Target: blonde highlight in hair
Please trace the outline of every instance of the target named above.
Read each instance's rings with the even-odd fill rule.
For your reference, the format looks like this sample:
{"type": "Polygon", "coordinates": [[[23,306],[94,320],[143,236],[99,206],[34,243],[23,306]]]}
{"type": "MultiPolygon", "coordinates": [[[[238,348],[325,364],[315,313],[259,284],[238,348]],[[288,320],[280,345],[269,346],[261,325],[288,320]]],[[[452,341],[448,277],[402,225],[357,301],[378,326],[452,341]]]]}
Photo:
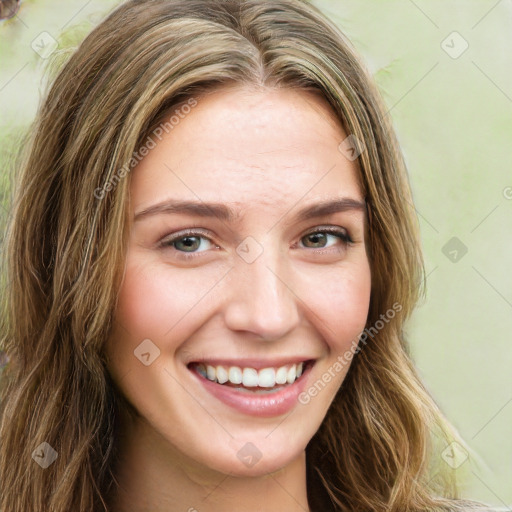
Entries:
{"type": "Polygon", "coordinates": [[[103,347],[109,335],[123,271],[129,228],[129,175],[119,179],[118,173],[172,106],[229,85],[259,88],[292,88],[316,91],[326,99],[347,133],[355,135],[366,147],[359,159],[361,185],[369,208],[368,246],[373,279],[368,327],[397,302],[402,310],[360,349],[322,425],[307,447],[308,497],[312,510],[351,511],[413,511],[469,509],[473,504],[458,500],[452,474],[432,479],[429,458],[433,452],[432,430],[448,441],[457,437],[422,385],[411,362],[402,330],[420,295],[424,278],[418,231],[406,170],[395,135],[377,90],[341,31],[305,0],[133,0],[121,5],[85,39],[57,76],[38,114],[15,192],[13,219],[7,238],[7,274],[9,279],[2,323],[2,346],[11,358],[1,377],[0,511],[77,512],[108,511],[110,495],[115,491],[113,470],[120,413],[129,407],[109,378],[103,347]],[[44,470],[32,461],[32,451],[45,441],[59,453],[54,463],[44,470]],[[94,190],[106,191],[101,198],[95,197],[94,190]]]}

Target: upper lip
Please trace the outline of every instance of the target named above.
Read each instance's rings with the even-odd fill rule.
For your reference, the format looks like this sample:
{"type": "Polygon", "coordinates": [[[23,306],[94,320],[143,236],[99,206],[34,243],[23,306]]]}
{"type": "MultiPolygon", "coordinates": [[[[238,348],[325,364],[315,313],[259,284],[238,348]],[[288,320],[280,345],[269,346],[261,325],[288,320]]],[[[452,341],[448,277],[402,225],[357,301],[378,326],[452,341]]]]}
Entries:
{"type": "Polygon", "coordinates": [[[234,366],[243,368],[248,367],[260,370],[264,368],[278,368],[287,365],[310,361],[316,359],[312,357],[289,356],[291,357],[282,357],[270,360],[266,360],[255,358],[227,359],[221,359],[216,357],[212,358],[203,358],[195,360],[191,360],[187,365],[194,364],[202,364],[214,366],[223,366],[230,367],[234,366]]]}

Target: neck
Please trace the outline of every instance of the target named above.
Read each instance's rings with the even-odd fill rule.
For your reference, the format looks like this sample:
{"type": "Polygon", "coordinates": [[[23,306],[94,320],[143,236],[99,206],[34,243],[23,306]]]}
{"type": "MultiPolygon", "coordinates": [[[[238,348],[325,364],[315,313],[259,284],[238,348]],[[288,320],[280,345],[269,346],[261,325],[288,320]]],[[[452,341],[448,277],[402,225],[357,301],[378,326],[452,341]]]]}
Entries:
{"type": "Polygon", "coordinates": [[[225,512],[235,510],[254,512],[264,510],[270,512],[308,512],[306,485],[306,474],[305,451],[285,467],[275,472],[255,477],[228,475],[200,465],[177,451],[145,422],[140,419],[130,427],[123,429],[123,436],[119,441],[119,451],[120,455],[115,472],[118,485],[111,507],[112,512],[225,512]]]}

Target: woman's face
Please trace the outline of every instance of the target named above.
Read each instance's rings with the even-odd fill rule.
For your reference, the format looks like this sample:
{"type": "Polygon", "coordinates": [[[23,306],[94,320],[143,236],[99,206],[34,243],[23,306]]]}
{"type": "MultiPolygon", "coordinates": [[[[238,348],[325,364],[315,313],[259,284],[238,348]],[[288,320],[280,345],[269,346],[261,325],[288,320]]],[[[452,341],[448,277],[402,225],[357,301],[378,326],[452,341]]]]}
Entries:
{"type": "Polygon", "coordinates": [[[337,148],[346,136],[322,98],[304,91],[278,90],[255,92],[246,88],[223,89],[199,100],[193,108],[182,109],[163,136],[138,165],[131,176],[131,206],[132,224],[124,276],[115,317],[113,334],[107,346],[110,372],[123,394],[140,414],[138,429],[151,437],[156,456],[171,454],[198,466],[236,475],[259,475],[282,468],[303,456],[306,445],[318,429],[351,364],[350,354],[366,324],[371,288],[370,270],[365,245],[365,221],[364,198],[358,184],[358,165],[337,148]]]}

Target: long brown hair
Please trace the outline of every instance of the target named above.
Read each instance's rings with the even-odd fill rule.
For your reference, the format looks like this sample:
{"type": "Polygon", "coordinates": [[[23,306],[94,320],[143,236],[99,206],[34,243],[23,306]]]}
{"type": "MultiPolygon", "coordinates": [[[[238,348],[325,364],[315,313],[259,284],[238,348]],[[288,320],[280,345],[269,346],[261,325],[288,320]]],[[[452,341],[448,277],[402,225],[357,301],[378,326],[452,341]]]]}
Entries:
{"type": "Polygon", "coordinates": [[[304,0],[130,0],[119,7],[87,37],[59,73],[39,111],[17,182],[6,244],[7,287],[2,318],[2,345],[11,359],[1,378],[0,508],[2,512],[85,512],[107,510],[115,479],[113,472],[120,412],[126,405],[109,378],[103,347],[109,335],[123,271],[129,225],[128,212],[130,162],[152,128],[175,106],[227,84],[316,90],[326,98],[348,134],[365,145],[358,159],[371,222],[368,241],[373,285],[367,327],[371,328],[397,303],[402,309],[362,345],[321,427],[307,447],[308,497],[312,511],[393,511],[460,510],[472,504],[457,500],[451,468],[446,475],[432,463],[436,437],[445,446],[457,437],[423,387],[410,360],[402,327],[422,293],[423,267],[417,226],[404,162],[377,89],[344,36],[318,10],[304,0]],[[35,460],[55,456],[50,447],[58,457],[44,469],[35,460]]]}

